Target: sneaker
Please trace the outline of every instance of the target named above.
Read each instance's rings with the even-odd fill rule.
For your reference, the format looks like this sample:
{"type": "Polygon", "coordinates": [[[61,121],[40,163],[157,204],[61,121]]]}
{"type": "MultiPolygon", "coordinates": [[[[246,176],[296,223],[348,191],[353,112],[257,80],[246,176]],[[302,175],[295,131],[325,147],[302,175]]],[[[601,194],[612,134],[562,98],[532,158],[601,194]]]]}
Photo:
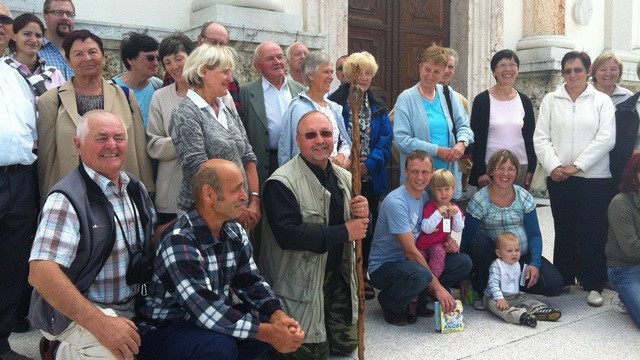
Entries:
{"type": "Polygon", "coordinates": [[[416,312],[417,316],[429,318],[434,317],[435,313],[435,311],[431,309],[428,308],[426,304],[422,304],[418,303],[417,306],[416,312]]]}
{"type": "Polygon", "coordinates": [[[562,293],[569,293],[571,290],[571,285],[567,285],[563,287],[562,293]]]}
{"type": "Polygon", "coordinates": [[[603,299],[599,291],[591,290],[588,295],[587,300],[588,305],[595,307],[601,307],[603,303],[603,299]]]}
{"type": "Polygon", "coordinates": [[[556,321],[561,317],[561,313],[559,310],[550,308],[541,308],[532,314],[536,317],[537,321],[556,321]]]}
{"type": "Polygon", "coordinates": [[[406,315],[407,323],[409,324],[413,324],[417,322],[417,308],[418,304],[417,303],[417,299],[413,299],[408,305],[407,303],[406,311],[406,315]]]}
{"type": "Polygon", "coordinates": [[[393,312],[385,306],[383,304],[380,300],[380,297],[378,297],[379,302],[383,313],[384,320],[388,323],[399,326],[403,326],[407,324],[408,322],[406,316],[407,315],[403,313],[401,314],[397,314],[393,312]]]}
{"type": "Polygon", "coordinates": [[[12,350],[9,350],[9,351],[5,353],[0,355],[0,360],[35,360],[31,358],[20,354],[19,354],[12,350]]]}
{"type": "Polygon", "coordinates": [[[628,311],[625,304],[620,300],[619,295],[616,294],[612,299],[611,302],[612,308],[615,312],[623,314],[627,314],[629,312],[628,311]]]}
{"type": "Polygon", "coordinates": [[[520,318],[519,320],[519,324],[522,325],[526,325],[532,327],[536,327],[537,325],[537,320],[535,315],[533,314],[523,313],[520,318]]]}
{"type": "Polygon", "coordinates": [[[484,310],[486,309],[481,299],[476,299],[473,304],[474,309],[479,310],[484,310]]]}

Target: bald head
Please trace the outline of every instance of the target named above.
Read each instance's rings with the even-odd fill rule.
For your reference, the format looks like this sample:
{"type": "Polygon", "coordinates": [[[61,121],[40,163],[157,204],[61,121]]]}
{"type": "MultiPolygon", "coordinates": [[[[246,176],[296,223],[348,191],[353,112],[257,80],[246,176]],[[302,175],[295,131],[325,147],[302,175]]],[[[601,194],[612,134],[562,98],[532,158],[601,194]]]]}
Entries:
{"type": "Polygon", "coordinates": [[[200,35],[198,37],[198,45],[205,43],[212,45],[227,45],[229,40],[228,30],[222,25],[218,23],[214,22],[207,22],[202,26],[200,35]]]}
{"type": "Polygon", "coordinates": [[[207,191],[203,188],[206,186],[210,187],[216,194],[217,201],[224,201],[225,199],[223,192],[224,181],[232,175],[240,173],[240,179],[243,179],[240,171],[236,164],[230,161],[222,159],[210,159],[202,164],[196,173],[193,175],[191,184],[196,204],[202,203],[207,195],[207,191]]]}
{"type": "Polygon", "coordinates": [[[11,14],[7,7],[4,4],[0,3],[0,15],[4,15],[3,20],[0,24],[0,56],[1,56],[13,34],[13,30],[11,22],[13,22],[8,19],[12,18],[11,14]]]}

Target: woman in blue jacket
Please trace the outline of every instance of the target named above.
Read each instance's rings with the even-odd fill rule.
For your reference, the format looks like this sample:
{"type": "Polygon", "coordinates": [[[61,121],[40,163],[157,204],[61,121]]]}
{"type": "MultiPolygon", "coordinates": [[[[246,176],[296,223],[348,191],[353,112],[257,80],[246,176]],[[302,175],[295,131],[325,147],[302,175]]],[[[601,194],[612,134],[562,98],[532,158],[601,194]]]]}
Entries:
{"type": "MultiPolygon", "coordinates": [[[[370,88],[371,82],[378,69],[375,59],[370,53],[365,51],[350,55],[343,65],[344,73],[349,80],[329,96],[330,100],[342,105],[342,114],[348,134],[352,137],[352,112],[347,102],[350,86],[358,86],[365,94],[364,100],[359,112],[358,124],[360,128],[360,153],[362,181],[362,189],[361,194],[367,198],[371,212],[372,224],[371,230],[363,242],[363,267],[367,267],[373,232],[378,213],[378,206],[379,196],[387,191],[387,173],[386,168],[390,155],[391,148],[392,130],[386,105],[370,88]]],[[[370,299],[376,296],[372,289],[366,282],[365,287],[365,296],[370,299]]]]}

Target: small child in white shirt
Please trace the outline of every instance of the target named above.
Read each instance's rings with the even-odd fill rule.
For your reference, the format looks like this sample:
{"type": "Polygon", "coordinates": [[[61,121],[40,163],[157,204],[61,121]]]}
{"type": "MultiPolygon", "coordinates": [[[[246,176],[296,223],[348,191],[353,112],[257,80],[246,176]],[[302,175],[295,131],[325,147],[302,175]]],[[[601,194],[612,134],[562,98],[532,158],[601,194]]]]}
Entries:
{"type": "Polygon", "coordinates": [[[519,289],[520,285],[521,271],[519,261],[520,257],[519,238],[511,232],[503,232],[496,237],[495,244],[497,259],[493,261],[489,269],[489,277],[483,300],[484,306],[492,312],[509,323],[525,325],[535,327],[538,321],[557,321],[561,316],[561,311],[549,308],[543,303],[525,294],[520,294],[519,289]]]}

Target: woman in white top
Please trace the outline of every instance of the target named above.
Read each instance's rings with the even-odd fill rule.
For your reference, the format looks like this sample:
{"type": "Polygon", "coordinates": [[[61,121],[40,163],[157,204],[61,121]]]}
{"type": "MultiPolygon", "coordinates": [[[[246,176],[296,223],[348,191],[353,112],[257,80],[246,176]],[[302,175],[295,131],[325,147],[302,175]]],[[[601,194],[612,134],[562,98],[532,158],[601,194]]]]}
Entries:
{"type": "Polygon", "coordinates": [[[564,56],[561,62],[564,82],[557,90],[546,95],[542,101],[534,135],[534,145],[537,156],[548,177],[547,182],[555,229],[554,256],[553,262],[563,277],[565,286],[573,285],[577,276],[583,289],[589,292],[587,303],[592,306],[602,306],[603,300],[600,294],[607,277],[604,248],[607,238],[607,223],[606,218],[608,202],[611,198],[611,178],[609,152],[614,147],[615,135],[614,106],[609,96],[595,89],[587,80],[591,63],[589,56],[585,52],[571,51],[564,56]]]}
{"type": "Polygon", "coordinates": [[[511,50],[505,49],[496,53],[492,58],[490,64],[493,75],[497,83],[489,89],[477,95],[474,100],[471,115],[471,127],[475,138],[472,151],[473,165],[469,180],[470,184],[481,188],[490,184],[491,180],[487,173],[486,164],[493,153],[499,149],[506,149],[511,151],[517,158],[520,164],[517,177],[514,183],[525,189],[529,188],[537,162],[533,144],[533,134],[535,126],[535,118],[532,102],[527,96],[515,90],[514,85],[518,75],[519,63],[518,56],[511,50]]]}
{"type": "Polygon", "coordinates": [[[619,58],[613,53],[609,51],[605,51],[596,58],[593,63],[591,69],[592,82],[596,89],[610,96],[614,106],[616,106],[633,95],[631,91],[618,85],[621,79],[623,71],[623,65],[619,58]]]}
{"type": "Polygon", "coordinates": [[[177,105],[185,98],[188,88],[187,82],[182,72],[185,63],[189,55],[195,48],[195,44],[183,34],[177,33],[164,38],[160,44],[159,51],[159,57],[165,70],[172,79],[173,83],[154,92],[150,103],[148,124],[146,131],[149,138],[147,149],[150,157],[158,161],[158,173],[156,183],[156,193],[155,202],[159,223],[165,223],[175,219],[177,212],[177,198],[183,175],[169,131],[169,126],[171,118],[171,114],[177,105]]]}

